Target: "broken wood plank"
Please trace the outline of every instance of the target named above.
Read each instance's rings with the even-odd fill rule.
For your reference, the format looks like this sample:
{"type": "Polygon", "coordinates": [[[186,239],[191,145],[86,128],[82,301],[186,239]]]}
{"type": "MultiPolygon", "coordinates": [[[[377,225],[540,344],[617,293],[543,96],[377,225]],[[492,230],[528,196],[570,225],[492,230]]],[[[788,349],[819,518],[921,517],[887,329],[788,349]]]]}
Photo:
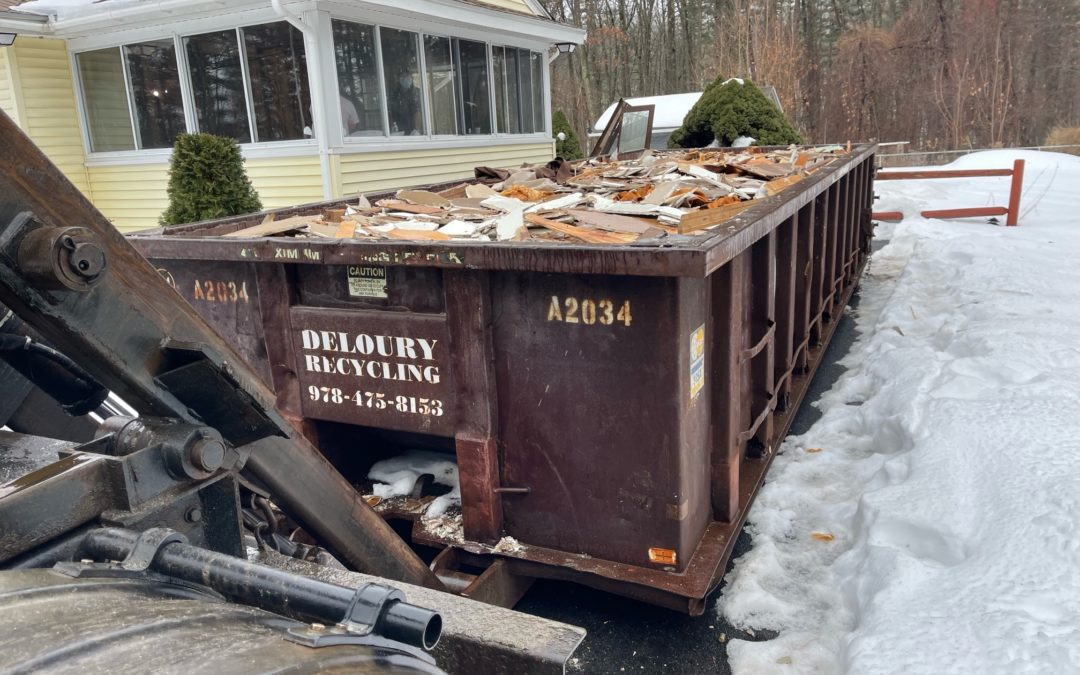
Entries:
{"type": "Polygon", "coordinates": [[[713,209],[705,209],[685,214],[679,222],[678,229],[679,234],[687,234],[720,224],[740,213],[756,203],[761,203],[751,200],[713,209]]]}
{"type": "Polygon", "coordinates": [[[356,228],[358,224],[356,221],[345,219],[338,226],[334,236],[336,238],[353,238],[356,233],[356,228]]]}
{"type": "MultiPolygon", "coordinates": [[[[387,199],[385,200],[380,200],[376,205],[382,208],[421,215],[427,215],[442,214],[445,212],[443,208],[424,204],[416,204],[401,200],[395,200],[387,199]]],[[[449,199],[446,204],[450,204],[449,199]]]]}
{"type": "Polygon", "coordinates": [[[462,183],[438,192],[438,195],[451,200],[459,198],[467,197],[466,193],[469,183],[462,183]]]}
{"type": "Polygon", "coordinates": [[[331,238],[335,238],[339,227],[335,224],[327,224],[323,222],[311,222],[306,225],[306,229],[309,233],[320,237],[331,238]]]}
{"type": "Polygon", "coordinates": [[[625,244],[636,240],[640,236],[636,234],[599,231],[562,223],[529,213],[525,215],[525,220],[536,225],[571,236],[587,243],[602,244],[625,244]]]}
{"type": "Polygon", "coordinates": [[[438,240],[440,241],[452,239],[449,235],[437,231],[415,230],[397,228],[383,233],[386,236],[393,239],[414,240],[438,240]]]}
{"type": "Polygon", "coordinates": [[[806,174],[799,173],[772,180],[766,183],[759,190],[757,197],[759,199],[777,194],[784,189],[804,179],[806,174]]]}
{"type": "Polygon", "coordinates": [[[565,211],[576,220],[596,228],[612,232],[639,234],[643,234],[649,230],[657,227],[657,220],[651,219],[634,217],[577,209],[569,209],[565,211]]]}
{"type": "Polygon", "coordinates": [[[413,204],[443,208],[450,206],[449,199],[436,193],[425,190],[401,190],[396,193],[397,199],[406,201],[413,204]]]}
{"type": "Polygon", "coordinates": [[[737,165],[742,172],[767,180],[788,175],[791,171],[790,164],[786,165],[777,163],[767,159],[759,159],[737,165]]]}
{"type": "Polygon", "coordinates": [[[318,219],[318,215],[309,215],[307,216],[295,216],[280,220],[273,220],[222,235],[223,237],[236,238],[246,238],[265,237],[283,234],[295,230],[300,230],[304,226],[318,219]]]}

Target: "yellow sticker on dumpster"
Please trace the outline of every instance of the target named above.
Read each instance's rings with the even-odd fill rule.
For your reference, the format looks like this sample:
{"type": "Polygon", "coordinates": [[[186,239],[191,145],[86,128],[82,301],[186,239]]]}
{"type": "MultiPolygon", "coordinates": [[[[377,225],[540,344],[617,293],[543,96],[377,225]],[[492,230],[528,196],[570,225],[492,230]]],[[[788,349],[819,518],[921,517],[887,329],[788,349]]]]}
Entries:
{"type": "Polygon", "coordinates": [[[705,346],[705,325],[703,324],[690,335],[690,397],[692,401],[699,395],[704,386],[705,374],[704,362],[705,346]]]}

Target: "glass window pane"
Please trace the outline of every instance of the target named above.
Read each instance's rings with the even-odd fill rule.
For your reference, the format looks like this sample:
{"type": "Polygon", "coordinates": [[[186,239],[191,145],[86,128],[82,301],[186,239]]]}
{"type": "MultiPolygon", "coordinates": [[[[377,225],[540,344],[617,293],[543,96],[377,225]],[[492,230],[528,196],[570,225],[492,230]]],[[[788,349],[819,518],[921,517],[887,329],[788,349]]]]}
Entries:
{"type": "Polygon", "coordinates": [[[299,30],[285,22],[276,22],[242,29],[251,89],[252,104],[256,126],[256,139],[259,142],[301,139],[312,136],[310,92],[303,36],[299,30]]]}
{"type": "Polygon", "coordinates": [[[541,59],[541,54],[534,52],[530,52],[531,64],[532,68],[533,106],[534,121],[533,128],[535,132],[542,132],[546,129],[545,110],[545,101],[543,81],[543,65],[541,59]]]}
{"type": "Polygon", "coordinates": [[[618,144],[618,154],[645,150],[650,111],[641,111],[623,112],[618,144]]]}
{"type": "Polygon", "coordinates": [[[451,57],[451,44],[449,38],[430,36],[424,36],[426,76],[429,106],[431,111],[432,134],[447,135],[457,134],[456,100],[453,63],[451,57]]]}
{"type": "Polygon", "coordinates": [[[381,28],[380,34],[384,76],[391,135],[413,135],[426,133],[422,118],[418,47],[416,33],[386,28],[381,28]]]}
{"type": "Polygon", "coordinates": [[[517,50],[518,54],[517,64],[518,68],[521,126],[520,133],[534,133],[533,97],[532,74],[528,50],[517,50]]]}
{"type": "Polygon", "coordinates": [[[520,98],[520,82],[518,74],[518,50],[514,48],[505,48],[506,60],[506,76],[509,123],[509,133],[522,133],[520,98]]]}
{"type": "Polygon", "coordinates": [[[463,129],[466,134],[491,134],[490,103],[488,84],[487,50],[485,43],[455,39],[456,73],[462,113],[463,129]]]}
{"type": "Polygon", "coordinates": [[[506,94],[506,68],[505,49],[500,46],[494,46],[492,50],[495,93],[496,120],[498,133],[507,133],[509,129],[508,124],[508,116],[506,94]]]}
{"type": "Polygon", "coordinates": [[[121,54],[119,47],[80,53],[77,58],[92,152],[135,150],[127,93],[125,86],[121,54]]]}
{"type": "Polygon", "coordinates": [[[233,29],[184,38],[199,131],[232,138],[243,144],[251,141],[241,63],[236,33],[233,29]]]}
{"type": "Polygon", "coordinates": [[[332,21],[342,117],[343,131],[346,136],[383,136],[382,99],[379,84],[375,32],[371,26],[336,19],[332,21]]]}
{"type": "Polygon", "coordinates": [[[168,148],[173,146],[176,136],[186,130],[174,41],[170,39],[124,46],[129,73],[140,148],[168,148]]]}

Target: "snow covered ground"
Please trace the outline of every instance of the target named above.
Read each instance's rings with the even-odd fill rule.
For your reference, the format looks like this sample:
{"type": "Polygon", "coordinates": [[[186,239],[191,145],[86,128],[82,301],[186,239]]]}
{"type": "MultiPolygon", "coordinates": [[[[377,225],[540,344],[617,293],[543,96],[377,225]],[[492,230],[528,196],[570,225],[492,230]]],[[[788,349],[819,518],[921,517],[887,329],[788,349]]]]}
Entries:
{"type": "Polygon", "coordinates": [[[728,654],[735,673],[1080,673],[1080,158],[1053,153],[994,151],[962,157],[951,167],[1008,168],[1016,156],[1027,160],[1019,228],[1007,228],[980,221],[929,221],[916,216],[921,209],[1007,204],[1009,178],[881,182],[875,210],[902,210],[911,215],[899,225],[880,225],[877,237],[890,242],[872,257],[855,317],[861,336],[843,363],[849,370],[820,403],[824,415],[806,434],[787,440],[751,513],[752,550],[737,562],[719,606],[724,616],[738,627],[779,631],[778,638],[761,642],[732,641],[728,654]]]}

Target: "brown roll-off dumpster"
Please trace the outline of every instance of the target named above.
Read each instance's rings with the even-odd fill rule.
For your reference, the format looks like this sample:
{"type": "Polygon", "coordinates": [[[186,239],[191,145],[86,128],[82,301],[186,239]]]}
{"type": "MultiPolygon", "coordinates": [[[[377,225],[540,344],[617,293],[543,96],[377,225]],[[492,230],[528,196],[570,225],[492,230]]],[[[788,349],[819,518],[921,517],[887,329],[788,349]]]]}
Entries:
{"type": "MultiPolygon", "coordinates": [[[[494,241],[417,235],[421,239],[257,236],[272,220],[263,213],[131,236],[132,243],[256,368],[277,393],[279,406],[353,482],[362,483],[371,464],[409,446],[441,450],[457,462],[461,494],[460,514],[426,519],[409,499],[381,504],[384,518],[411,520],[412,543],[442,550],[432,565],[439,571],[498,569],[501,578],[562,578],[693,614],[703,612],[705,596],[719,584],[740,527],[869,256],[875,145],[859,145],[838,151],[770,196],[684,215],[677,229],[662,222],[632,240],[595,234],[559,222],[562,213],[524,216],[556,237],[494,241]]],[[[328,213],[335,223],[352,200],[283,210],[273,217],[286,225],[303,213],[328,213]]],[[[720,185],[715,158],[709,170],[678,163],[681,172],[720,185]]],[[[428,205],[396,200],[371,202],[419,214],[428,205]]],[[[513,603],[520,585],[506,584],[489,599],[513,603]]],[[[479,193],[455,202],[480,211],[479,193]]],[[[465,196],[461,186],[440,186],[443,194],[465,196]]],[[[606,226],[604,219],[577,212],[578,218],[606,226]]]]}

